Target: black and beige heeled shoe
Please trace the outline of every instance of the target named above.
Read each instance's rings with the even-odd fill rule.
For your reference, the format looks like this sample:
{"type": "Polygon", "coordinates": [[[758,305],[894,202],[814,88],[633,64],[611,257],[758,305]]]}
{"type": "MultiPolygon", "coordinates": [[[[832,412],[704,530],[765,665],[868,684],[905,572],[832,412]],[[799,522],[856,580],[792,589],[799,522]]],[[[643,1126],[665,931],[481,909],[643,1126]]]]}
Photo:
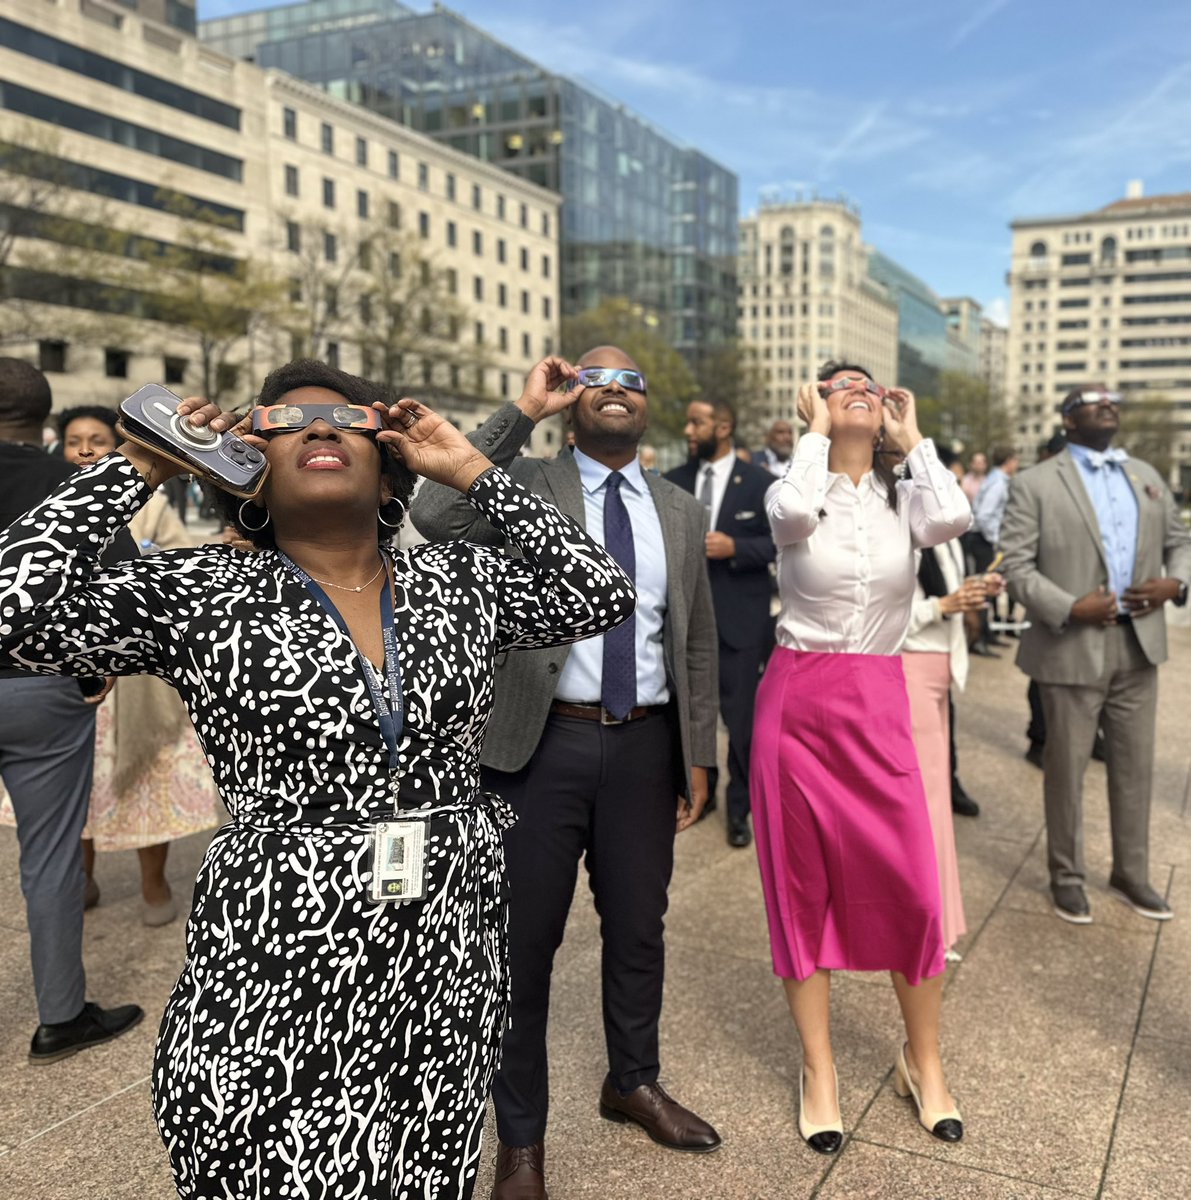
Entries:
{"type": "MultiPolygon", "coordinates": [[[[843,1139],[842,1119],[837,1115],[836,1121],[825,1124],[814,1124],[806,1120],[804,1113],[804,1073],[800,1068],[800,1077],[798,1125],[800,1134],[809,1147],[818,1153],[825,1155],[835,1154],[841,1148],[843,1139]]],[[[835,1075],[836,1109],[838,1114],[839,1108],[838,1076],[832,1068],[835,1075]]]]}
{"type": "Polygon", "coordinates": [[[898,1096],[912,1099],[915,1104],[920,1122],[934,1137],[945,1142],[954,1143],[961,1141],[964,1133],[962,1117],[958,1109],[940,1112],[934,1112],[924,1109],[919,1092],[910,1074],[905,1056],[905,1045],[902,1044],[895,1067],[894,1090],[898,1096]]]}

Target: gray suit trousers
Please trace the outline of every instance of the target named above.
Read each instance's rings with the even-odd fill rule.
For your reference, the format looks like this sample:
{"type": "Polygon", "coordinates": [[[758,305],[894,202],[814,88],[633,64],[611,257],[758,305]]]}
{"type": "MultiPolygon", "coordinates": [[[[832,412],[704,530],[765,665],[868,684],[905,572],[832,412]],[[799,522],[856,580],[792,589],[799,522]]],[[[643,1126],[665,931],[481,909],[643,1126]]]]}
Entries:
{"type": "Polygon", "coordinates": [[[1082,812],[1083,777],[1089,762],[1098,724],[1105,733],[1114,878],[1128,885],[1148,884],[1148,834],[1154,761],[1158,671],[1143,652],[1131,626],[1109,627],[1105,633],[1105,666],[1099,681],[1090,685],[1039,684],[1048,729],[1044,755],[1044,790],[1051,885],[1082,884],[1085,877],[1082,812]]]}
{"type": "Polygon", "coordinates": [[[86,704],[74,678],[0,678],[0,774],[11,797],[17,823],[21,885],[26,902],[33,975],[40,1021],[45,1025],[71,1020],[82,1011],[85,998],[85,981],[82,957],[84,878],[80,837],[87,819],[95,750],[95,707],[86,704]]]}

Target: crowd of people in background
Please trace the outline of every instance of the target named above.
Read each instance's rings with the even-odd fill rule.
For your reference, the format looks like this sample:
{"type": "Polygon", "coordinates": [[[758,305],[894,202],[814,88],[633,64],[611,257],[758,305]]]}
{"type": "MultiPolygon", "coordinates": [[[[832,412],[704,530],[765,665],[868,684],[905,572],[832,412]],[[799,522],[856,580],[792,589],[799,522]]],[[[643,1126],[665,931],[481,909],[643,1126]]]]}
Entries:
{"type": "Polygon", "coordinates": [[[197,496],[175,464],[120,439],[113,411],[95,406],[51,414],[46,378],[26,363],[0,358],[0,457],[10,476],[0,520],[0,820],[17,826],[39,1020],[29,1060],[48,1063],[123,1034],[144,1016],[133,1003],[105,1009],[85,996],[83,912],[101,901],[96,851],[137,850],[145,925],[169,924],[180,910],[166,873],[169,843],[232,817],[212,839],[191,910],[186,960],[163,1022],[154,1069],[154,1105],[181,1196],[205,1195],[208,1180],[268,1194],[292,1171],[335,1181],[338,1194],[472,1196],[485,1100],[493,1097],[498,1140],[492,1200],[546,1200],[550,978],[583,861],[600,921],[602,1010],[607,1059],[598,1112],[675,1151],[715,1152],[723,1136],[660,1084],[665,915],[677,837],[721,806],[728,845],[756,848],[773,958],[802,1049],[796,1124],[807,1147],[829,1156],[845,1144],[829,1012],[832,971],[890,971],[906,1035],[892,1053],[895,1087],[936,1140],[961,1141],[964,1121],[945,1080],[941,983],[966,927],[954,819],[981,815],[958,775],[955,695],[979,681],[969,656],[996,658],[1012,643],[1029,682],[1026,758],[1041,769],[1052,911],[1072,925],[1091,923],[1081,819],[1083,778],[1092,756],[1107,761],[1114,897],[1153,921],[1174,915],[1150,881],[1148,852],[1158,665],[1166,659],[1164,608],[1187,603],[1191,537],[1160,474],[1115,446],[1122,397],[1098,382],[1071,390],[1061,405],[1062,430],[1026,461],[1011,444],[957,450],[922,437],[913,393],[883,386],[861,364],[829,362],[797,394],[800,422],[774,420],[758,451],[742,444],[732,404],[702,396],[685,411],[686,461],[660,474],[644,372],[620,347],[597,345],[573,364],[552,356],[531,370],[522,393],[466,438],[425,406],[318,363],[290,363],[267,378],[257,408],[284,403],[303,418],[282,436],[189,400],[183,418],[246,437],[271,463],[258,497],[197,496]],[[395,905],[361,890],[386,853],[415,854],[421,891],[395,905]],[[564,450],[548,460],[523,453],[536,425],[563,420],[564,450]],[[204,544],[185,524],[195,504],[229,529],[225,540],[204,544]],[[331,970],[335,988],[296,988],[295,954],[314,979],[331,970]],[[229,692],[253,694],[227,741],[229,692]],[[376,1097],[373,1131],[361,1146],[355,1115],[376,1097]],[[391,541],[408,512],[421,544],[391,541]]]}

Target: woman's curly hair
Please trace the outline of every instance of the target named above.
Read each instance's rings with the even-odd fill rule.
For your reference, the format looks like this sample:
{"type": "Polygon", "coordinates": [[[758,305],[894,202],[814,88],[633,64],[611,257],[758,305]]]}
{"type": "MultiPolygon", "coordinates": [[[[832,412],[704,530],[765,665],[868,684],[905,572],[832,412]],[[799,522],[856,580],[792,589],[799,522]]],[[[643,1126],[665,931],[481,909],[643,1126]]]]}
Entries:
{"type": "MultiPolygon", "coordinates": [[[[272,371],[265,379],[256,402],[260,407],[276,404],[288,393],[304,387],[324,388],[343,396],[350,403],[370,408],[375,400],[390,406],[396,400],[385,386],[347,373],[315,360],[295,360],[272,371]]],[[[416,481],[415,475],[381,443],[377,443],[381,458],[381,471],[388,479],[392,495],[391,512],[385,514],[392,523],[406,512],[416,481]]],[[[271,521],[261,529],[253,529],[242,523],[240,516],[243,499],[221,489],[210,488],[219,516],[259,550],[275,547],[274,529],[271,521]]],[[[388,543],[394,532],[393,524],[387,525],[377,517],[377,536],[380,543],[388,543]]]]}

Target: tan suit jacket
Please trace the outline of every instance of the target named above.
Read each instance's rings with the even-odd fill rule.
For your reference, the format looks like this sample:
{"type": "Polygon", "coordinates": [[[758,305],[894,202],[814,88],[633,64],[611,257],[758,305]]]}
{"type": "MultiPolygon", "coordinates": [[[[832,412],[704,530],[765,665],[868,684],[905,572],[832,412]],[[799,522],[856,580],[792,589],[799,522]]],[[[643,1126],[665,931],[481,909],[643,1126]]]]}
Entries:
{"type": "MultiPolygon", "coordinates": [[[[1105,631],[1102,627],[1068,623],[1071,607],[1077,599],[1109,584],[1108,564],[1097,517],[1082,479],[1080,467],[1067,449],[1058,455],[1015,476],[1001,530],[1002,566],[1012,597],[1024,605],[1032,627],[1023,632],[1016,664],[1039,683],[1086,685],[1097,682],[1103,673],[1105,631]]],[[[1132,583],[1167,574],[1184,582],[1191,580],[1191,534],[1181,522],[1171,491],[1154,467],[1132,458],[1124,466],[1138,502],[1137,548],[1132,583]]],[[[1154,666],[1167,659],[1165,618],[1161,611],[1136,619],[1133,626],[1143,653],[1154,666]]]]}

